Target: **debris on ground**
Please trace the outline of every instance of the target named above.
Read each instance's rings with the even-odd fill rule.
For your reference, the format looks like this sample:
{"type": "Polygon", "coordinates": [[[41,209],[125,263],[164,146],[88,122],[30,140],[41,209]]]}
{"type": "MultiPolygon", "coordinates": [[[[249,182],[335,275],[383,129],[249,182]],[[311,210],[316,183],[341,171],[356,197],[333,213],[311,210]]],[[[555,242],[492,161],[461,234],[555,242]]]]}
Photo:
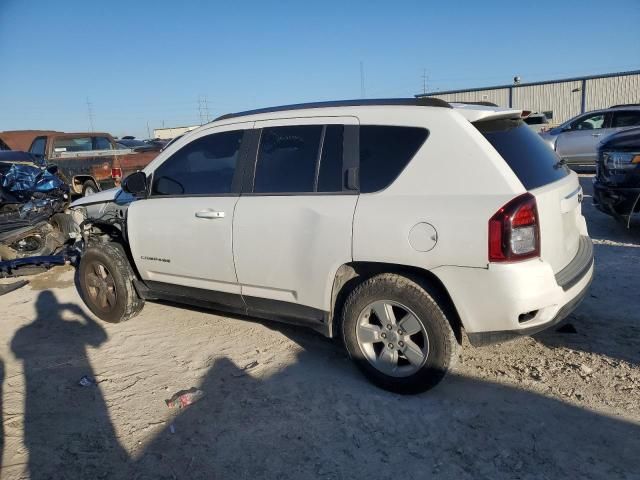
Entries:
{"type": "Polygon", "coordinates": [[[29,283],[29,281],[27,280],[19,280],[21,281],[14,282],[10,284],[6,284],[0,285],[0,296],[1,296],[21,288],[29,283]]]}
{"type": "Polygon", "coordinates": [[[79,385],[83,387],[97,386],[96,380],[88,376],[83,376],[79,381],[79,385]]]}
{"type": "Polygon", "coordinates": [[[172,408],[176,408],[181,409],[191,405],[203,398],[205,394],[202,390],[193,387],[187,390],[182,390],[176,393],[169,399],[165,401],[167,407],[172,408]]]}

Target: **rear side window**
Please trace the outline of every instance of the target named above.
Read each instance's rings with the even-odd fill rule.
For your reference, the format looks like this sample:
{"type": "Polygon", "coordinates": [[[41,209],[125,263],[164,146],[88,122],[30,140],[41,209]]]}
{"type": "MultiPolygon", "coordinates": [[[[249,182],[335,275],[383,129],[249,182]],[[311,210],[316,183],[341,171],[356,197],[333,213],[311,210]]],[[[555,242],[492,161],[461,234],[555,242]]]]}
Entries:
{"type": "Polygon", "coordinates": [[[195,140],[182,148],[175,153],[157,168],[153,176],[152,195],[200,195],[223,194],[231,192],[240,147],[244,133],[243,131],[233,131],[209,135],[195,140]]]}
{"type": "Polygon", "coordinates": [[[569,169],[560,163],[557,155],[542,139],[539,135],[527,127],[525,123],[518,119],[501,119],[474,123],[476,127],[499,153],[522,183],[527,190],[535,189],[565,177],[569,174],[569,169]]]}
{"type": "Polygon", "coordinates": [[[388,187],[399,175],[416,153],[428,136],[428,130],[422,128],[393,126],[361,126],[359,130],[360,134],[359,142],[360,146],[360,192],[365,193],[374,192],[388,187]]]}
{"type": "Polygon", "coordinates": [[[318,176],[318,192],[338,192],[343,190],[343,145],[344,125],[329,125],[326,127],[318,176]]]}
{"type": "Polygon", "coordinates": [[[636,126],[640,126],[640,111],[619,111],[613,113],[613,121],[612,128],[622,128],[636,126]]]}
{"type": "Polygon", "coordinates": [[[74,152],[91,151],[93,147],[92,137],[78,137],[76,138],[59,138],[55,140],[54,145],[54,151],[59,153],[66,152],[74,152]]]}
{"type": "Polygon", "coordinates": [[[111,150],[113,147],[111,141],[106,137],[94,137],[94,149],[97,150],[111,150]]]}
{"type": "Polygon", "coordinates": [[[282,193],[313,192],[315,186],[316,168],[320,147],[323,125],[305,125],[267,128],[263,129],[256,166],[254,186],[254,193],[282,193]]]}

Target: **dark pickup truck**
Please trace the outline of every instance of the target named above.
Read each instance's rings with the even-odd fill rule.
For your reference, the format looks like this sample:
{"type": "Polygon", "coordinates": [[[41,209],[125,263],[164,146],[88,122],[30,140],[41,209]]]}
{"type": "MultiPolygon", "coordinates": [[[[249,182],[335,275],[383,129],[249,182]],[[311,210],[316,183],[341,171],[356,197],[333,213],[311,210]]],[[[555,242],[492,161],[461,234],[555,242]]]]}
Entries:
{"type": "Polygon", "coordinates": [[[158,155],[159,148],[153,151],[137,151],[119,148],[114,138],[108,133],[87,132],[81,133],[67,133],[50,131],[40,132],[34,131],[30,136],[28,131],[2,132],[1,138],[14,149],[26,149],[25,144],[29,142],[28,152],[34,156],[58,167],[58,174],[69,186],[73,193],[88,195],[98,191],[120,185],[121,180],[129,174],[142,169],[158,155]]]}
{"type": "Polygon", "coordinates": [[[596,175],[594,179],[594,204],[598,209],[623,221],[629,225],[632,214],[640,212],[640,127],[617,132],[604,139],[600,145],[596,167],[596,175]]]}

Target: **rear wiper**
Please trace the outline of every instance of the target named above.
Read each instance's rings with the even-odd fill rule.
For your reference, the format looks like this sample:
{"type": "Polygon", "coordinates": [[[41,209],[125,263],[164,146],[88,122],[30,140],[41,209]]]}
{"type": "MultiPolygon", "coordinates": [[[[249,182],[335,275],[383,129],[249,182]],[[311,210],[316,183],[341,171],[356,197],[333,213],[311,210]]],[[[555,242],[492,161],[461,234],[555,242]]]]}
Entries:
{"type": "Polygon", "coordinates": [[[559,169],[567,165],[566,159],[561,159],[556,163],[554,164],[553,168],[555,169],[559,169]]]}

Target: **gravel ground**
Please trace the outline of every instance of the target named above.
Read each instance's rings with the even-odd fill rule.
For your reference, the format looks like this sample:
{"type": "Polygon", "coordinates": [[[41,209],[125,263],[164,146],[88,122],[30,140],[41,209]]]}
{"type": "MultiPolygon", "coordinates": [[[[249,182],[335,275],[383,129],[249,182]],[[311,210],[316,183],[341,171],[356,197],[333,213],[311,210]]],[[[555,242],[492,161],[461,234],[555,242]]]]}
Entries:
{"type": "MultiPolygon", "coordinates": [[[[473,479],[640,478],[640,225],[636,220],[629,231],[592,208],[587,194],[584,208],[596,249],[597,275],[590,294],[568,321],[573,326],[563,333],[554,330],[505,344],[475,349],[465,344],[458,367],[437,389],[422,395],[405,397],[378,390],[362,378],[336,344],[311,332],[280,325],[161,304],[148,304],[140,316],[120,326],[95,321],[84,309],[73,286],[73,271],[61,268],[33,278],[31,285],[0,298],[0,361],[3,452],[1,478],[6,479],[136,478],[145,479],[203,478],[348,479],[444,478],[473,479]],[[207,396],[180,413],[168,409],[164,401],[177,391],[194,386],[201,388],[207,396]],[[98,387],[80,387],[77,381],[84,375],[95,377],[98,387]]],[[[590,177],[582,177],[586,193],[590,193],[590,177]]]]}

